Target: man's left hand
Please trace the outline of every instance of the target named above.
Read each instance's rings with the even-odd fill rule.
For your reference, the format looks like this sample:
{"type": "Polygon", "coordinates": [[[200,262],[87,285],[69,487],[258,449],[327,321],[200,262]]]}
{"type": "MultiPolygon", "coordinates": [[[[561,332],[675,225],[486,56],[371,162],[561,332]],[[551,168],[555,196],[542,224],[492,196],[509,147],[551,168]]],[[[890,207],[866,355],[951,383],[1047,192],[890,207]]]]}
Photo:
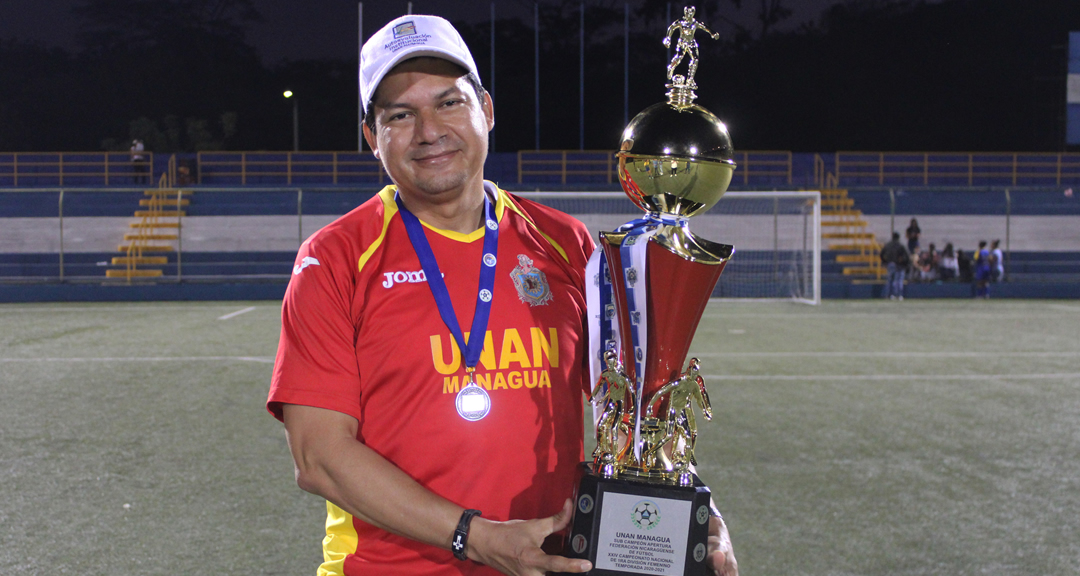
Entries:
{"type": "Polygon", "coordinates": [[[721,518],[712,515],[709,526],[707,565],[717,576],[738,576],[738,567],[726,525],[721,518]]]}

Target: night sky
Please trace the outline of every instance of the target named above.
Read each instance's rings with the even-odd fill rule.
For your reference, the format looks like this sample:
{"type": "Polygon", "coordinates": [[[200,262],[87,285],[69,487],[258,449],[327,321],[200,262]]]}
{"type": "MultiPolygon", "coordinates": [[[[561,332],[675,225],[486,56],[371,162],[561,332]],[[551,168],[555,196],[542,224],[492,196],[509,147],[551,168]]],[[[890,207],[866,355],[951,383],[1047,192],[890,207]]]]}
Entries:
{"type": "MultiPolygon", "coordinates": [[[[249,25],[247,39],[257,50],[267,65],[286,60],[356,57],[357,49],[358,2],[349,0],[322,0],[307,2],[292,0],[252,0],[265,21],[249,25]]],[[[29,40],[74,51],[78,49],[79,24],[70,12],[71,7],[79,4],[81,0],[3,0],[0,4],[0,38],[29,40]]],[[[490,18],[490,1],[437,0],[416,0],[412,2],[412,13],[438,14],[451,20],[484,21],[490,18]]],[[[391,1],[369,0],[363,4],[365,38],[391,19],[406,12],[409,2],[397,0],[391,1]]],[[[732,3],[722,3],[723,13],[719,15],[697,15],[712,28],[722,33],[731,29],[719,16],[750,24],[758,2],[744,1],[741,11],[732,3]]],[[[785,3],[795,12],[780,28],[791,28],[815,19],[824,9],[841,0],[789,0],[785,3]]],[[[515,16],[530,22],[534,2],[527,0],[497,0],[496,18],[515,16]]],[[[673,19],[684,3],[672,2],[673,19]]],[[[630,2],[631,6],[639,4],[638,0],[630,2]]]]}
{"type": "MultiPolygon", "coordinates": [[[[763,35],[755,17],[764,0],[711,0],[698,0],[698,18],[722,35],[722,42],[703,41],[698,102],[726,121],[743,149],[811,151],[848,150],[1063,150],[1065,77],[1068,31],[1080,29],[1080,0],[781,0],[794,13],[763,35]]],[[[207,30],[180,22],[172,30],[151,19],[114,34],[133,45],[103,48],[99,37],[91,52],[79,53],[82,28],[72,9],[87,0],[0,0],[0,40],[8,40],[0,59],[0,83],[12,88],[0,100],[0,150],[108,149],[136,133],[165,133],[171,117],[179,123],[202,122],[215,134],[161,141],[156,150],[190,151],[205,146],[255,150],[291,148],[292,107],[280,96],[285,87],[302,95],[300,149],[353,149],[357,140],[356,79],[358,4],[355,0],[249,0],[263,21],[244,24],[245,43],[199,36],[207,30]],[[236,114],[235,129],[226,129],[225,114],[236,114]],[[139,36],[143,25],[154,34],[150,42],[139,36]],[[35,46],[62,48],[67,54],[45,51],[35,46]]],[[[406,11],[438,14],[458,23],[475,53],[482,80],[502,106],[495,132],[496,150],[607,148],[635,112],[662,98],[666,59],[661,45],[663,0],[632,0],[630,70],[623,74],[622,0],[586,0],[586,27],[596,35],[588,40],[584,81],[579,83],[577,0],[542,0],[540,84],[532,64],[534,0],[495,0],[497,44],[492,74],[488,26],[492,3],[488,0],[363,1],[364,37],[406,11]]],[[[114,0],[113,8],[147,3],[150,15],[162,0],[114,0]]],[[[673,20],[685,4],[670,2],[673,20]]]]}

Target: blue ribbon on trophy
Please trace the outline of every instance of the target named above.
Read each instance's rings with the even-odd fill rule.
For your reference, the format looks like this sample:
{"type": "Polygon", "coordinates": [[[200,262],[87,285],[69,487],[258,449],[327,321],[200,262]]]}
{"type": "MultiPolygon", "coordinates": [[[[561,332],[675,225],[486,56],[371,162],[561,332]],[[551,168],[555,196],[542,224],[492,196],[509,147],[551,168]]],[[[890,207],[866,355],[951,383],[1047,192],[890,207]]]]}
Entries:
{"type": "MultiPolygon", "coordinates": [[[[597,247],[587,264],[586,277],[593,279],[587,290],[587,305],[589,317],[598,320],[589,323],[590,329],[589,339],[590,379],[596,383],[605,367],[603,357],[606,350],[614,350],[623,364],[633,361],[635,369],[635,393],[637,413],[641,413],[644,369],[646,357],[648,326],[647,294],[645,283],[647,277],[646,252],[649,240],[666,226],[688,227],[688,218],[676,215],[650,212],[643,217],[629,221],[618,228],[615,233],[626,233],[619,248],[630,320],[631,338],[634,348],[628,357],[622,347],[621,333],[616,318],[617,309],[614,301],[607,259],[602,248],[597,247]],[[634,288],[640,281],[641,287],[634,288]]],[[[640,437],[640,419],[635,419],[634,438],[640,437]]],[[[640,444],[634,443],[635,457],[640,459],[640,444]]]]}

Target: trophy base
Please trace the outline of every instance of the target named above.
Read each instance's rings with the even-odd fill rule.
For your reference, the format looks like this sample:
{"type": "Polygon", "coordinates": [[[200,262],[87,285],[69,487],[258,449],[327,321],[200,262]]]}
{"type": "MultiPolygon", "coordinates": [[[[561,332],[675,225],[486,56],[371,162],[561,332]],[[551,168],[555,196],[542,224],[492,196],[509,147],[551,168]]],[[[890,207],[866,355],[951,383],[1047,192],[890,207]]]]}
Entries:
{"type": "Polygon", "coordinates": [[[595,568],[588,573],[597,576],[651,575],[672,576],[705,576],[708,572],[705,561],[710,513],[710,490],[696,475],[692,475],[692,485],[682,486],[635,480],[632,476],[623,475],[617,478],[606,478],[594,472],[590,463],[582,463],[579,469],[580,476],[575,497],[574,515],[564,545],[563,555],[570,558],[589,559],[595,568]]]}

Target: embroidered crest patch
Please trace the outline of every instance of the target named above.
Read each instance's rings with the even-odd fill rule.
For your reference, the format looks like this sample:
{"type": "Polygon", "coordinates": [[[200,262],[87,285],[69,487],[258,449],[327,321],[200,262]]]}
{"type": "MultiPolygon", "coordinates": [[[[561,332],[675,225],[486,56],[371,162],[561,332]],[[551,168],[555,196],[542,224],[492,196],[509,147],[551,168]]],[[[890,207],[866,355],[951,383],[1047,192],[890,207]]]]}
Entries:
{"type": "Polygon", "coordinates": [[[522,302],[527,303],[531,306],[544,305],[551,301],[553,297],[545,275],[542,271],[534,267],[531,259],[524,255],[518,254],[519,265],[512,270],[510,274],[514,285],[522,302]]]}
{"type": "Polygon", "coordinates": [[[398,25],[393,28],[393,36],[395,39],[400,37],[414,35],[417,33],[415,25],[413,21],[408,21],[398,25]]]}

